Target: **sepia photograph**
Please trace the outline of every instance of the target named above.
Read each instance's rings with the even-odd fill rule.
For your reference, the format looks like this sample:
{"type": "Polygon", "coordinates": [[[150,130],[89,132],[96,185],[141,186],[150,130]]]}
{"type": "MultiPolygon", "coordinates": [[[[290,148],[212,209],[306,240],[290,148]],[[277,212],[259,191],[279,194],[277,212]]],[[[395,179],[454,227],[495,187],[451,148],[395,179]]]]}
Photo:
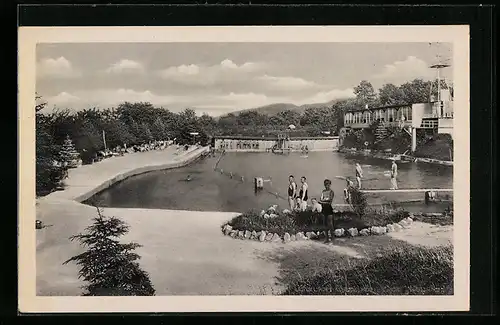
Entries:
{"type": "Polygon", "coordinates": [[[26,287],[25,308],[37,311],[80,311],[84,304],[103,311],[109,307],[127,311],[117,301],[123,297],[142,299],[170,299],[153,307],[155,300],[123,300],[136,311],[226,311],[290,310],[324,311],[349,308],[392,310],[382,299],[402,304],[401,310],[418,310],[418,302],[437,310],[465,310],[468,306],[468,149],[468,29],[462,26],[406,27],[340,27],[316,28],[284,27],[266,31],[266,27],[182,28],[145,29],[81,28],[72,32],[70,28],[25,29],[25,40],[20,35],[20,115],[22,164],[26,164],[21,181],[26,215],[20,219],[20,287],[26,287]],[[201,307],[205,303],[218,304],[214,307],[201,307]]]}

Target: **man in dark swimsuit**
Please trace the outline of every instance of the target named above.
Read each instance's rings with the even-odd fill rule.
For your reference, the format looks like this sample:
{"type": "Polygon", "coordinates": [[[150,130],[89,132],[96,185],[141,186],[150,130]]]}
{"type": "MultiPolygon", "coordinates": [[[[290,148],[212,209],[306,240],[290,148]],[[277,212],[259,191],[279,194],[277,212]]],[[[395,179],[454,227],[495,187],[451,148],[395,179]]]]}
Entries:
{"type": "Polygon", "coordinates": [[[322,191],[321,195],[320,202],[322,206],[322,213],[324,217],[324,221],[323,224],[325,228],[325,232],[326,242],[330,242],[329,233],[330,232],[331,239],[335,238],[334,237],[334,221],[332,204],[334,196],[334,192],[331,188],[331,182],[329,179],[325,179],[324,182],[325,189],[322,191]]]}
{"type": "Polygon", "coordinates": [[[295,207],[295,201],[297,193],[297,186],[294,180],[294,176],[290,174],[289,178],[288,195],[288,199],[291,212],[292,211],[294,211],[295,207]]]}
{"type": "Polygon", "coordinates": [[[302,176],[301,179],[301,187],[299,193],[299,197],[301,200],[301,208],[304,212],[305,211],[307,207],[308,193],[308,185],[306,182],[306,177],[302,176]]]}

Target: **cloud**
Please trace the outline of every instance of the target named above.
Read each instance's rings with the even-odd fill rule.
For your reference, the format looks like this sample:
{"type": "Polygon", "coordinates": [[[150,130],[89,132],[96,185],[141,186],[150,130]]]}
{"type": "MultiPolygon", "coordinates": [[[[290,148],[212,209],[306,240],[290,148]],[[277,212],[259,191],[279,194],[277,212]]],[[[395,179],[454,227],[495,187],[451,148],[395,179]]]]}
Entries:
{"type": "Polygon", "coordinates": [[[248,80],[249,76],[263,68],[263,64],[259,63],[247,62],[239,65],[229,59],[225,59],[218,64],[212,65],[203,65],[191,64],[169,67],[159,71],[157,73],[162,79],[188,86],[213,86],[223,84],[228,84],[248,80]]]}
{"type": "Polygon", "coordinates": [[[56,59],[50,58],[46,58],[39,61],[37,65],[37,73],[39,77],[67,78],[71,78],[80,76],[80,72],[74,69],[70,61],[62,56],[56,59]]]}
{"type": "Polygon", "coordinates": [[[125,59],[123,59],[113,64],[108,68],[107,67],[106,72],[111,74],[132,73],[141,73],[145,70],[143,65],[139,62],[131,60],[125,59]]]}
{"type": "Polygon", "coordinates": [[[355,96],[352,88],[342,90],[338,89],[335,89],[328,91],[319,92],[312,96],[299,101],[299,105],[304,104],[325,103],[333,100],[340,99],[351,98],[355,96]]]}
{"type": "Polygon", "coordinates": [[[383,71],[379,73],[374,76],[375,79],[383,80],[384,83],[389,83],[400,84],[414,79],[419,78],[426,80],[433,78],[435,72],[431,69],[429,69],[429,65],[424,61],[414,56],[409,56],[403,61],[396,61],[391,64],[385,65],[383,71]]]}
{"type": "Polygon", "coordinates": [[[105,108],[115,107],[121,103],[126,102],[149,102],[156,106],[161,106],[174,111],[179,111],[186,108],[194,108],[199,115],[205,112],[215,115],[219,115],[234,111],[258,107],[276,103],[292,103],[298,105],[328,102],[335,99],[346,98],[354,96],[352,89],[340,90],[336,89],[318,92],[311,96],[304,96],[297,98],[286,96],[271,95],[263,93],[249,92],[232,92],[220,94],[205,92],[195,94],[179,95],[172,95],[160,94],[149,90],[139,91],[131,89],[121,88],[119,89],[89,90],[75,91],[71,93],[66,92],[62,92],[55,96],[46,98],[49,106],[54,106],[66,107],[77,111],[83,109],[92,107],[105,108]]]}
{"type": "Polygon", "coordinates": [[[308,89],[321,86],[314,82],[306,80],[301,78],[295,77],[280,77],[265,75],[257,78],[258,80],[262,82],[268,86],[280,89],[291,90],[297,90],[308,89]]]}
{"type": "Polygon", "coordinates": [[[71,104],[77,102],[81,100],[78,96],[73,95],[67,92],[62,92],[57,95],[52,97],[50,97],[46,100],[49,104],[58,105],[64,105],[71,104]]]}

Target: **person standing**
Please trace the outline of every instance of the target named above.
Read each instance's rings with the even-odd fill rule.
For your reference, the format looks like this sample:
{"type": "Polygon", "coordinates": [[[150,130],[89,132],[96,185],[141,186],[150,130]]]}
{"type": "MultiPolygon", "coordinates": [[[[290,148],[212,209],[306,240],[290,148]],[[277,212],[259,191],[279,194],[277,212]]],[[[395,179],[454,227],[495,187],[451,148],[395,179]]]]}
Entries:
{"type": "Polygon", "coordinates": [[[344,199],[345,203],[350,203],[350,194],[354,186],[353,182],[348,178],[346,178],[346,188],[344,188],[344,199]]]}
{"type": "Polygon", "coordinates": [[[324,179],[324,190],[322,191],[320,200],[321,206],[321,211],[323,215],[323,220],[324,220],[323,224],[325,228],[325,232],[326,242],[329,242],[334,236],[334,222],[333,209],[332,204],[334,196],[334,192],[331,188],[331,181],[328,179],[324,179]],[[330,232],[330,237],[328,236],[330,232]]]}
{"type": "Polygon", "coordinates": [[[292,175],[289,176],[288,195],[288,200],[291,212],[295,210],[295,202],[297,195],[297,185],[294,180],[294,176],[292,175]]]}
{"type": "Polygon", "coordinates": [[[308,185],[306,181],[307,181],[305,176],[302,176],[301,179],[301,185],[299,193],[299,197],[301,200],[301,208],[304,212],[307,208],[308,192],[308,185]]]}
{"type": "Polygon", "coordinates": [[[363,176],[363,171],[359,163],[356,163],[355,171],[356,175],[357,185],[358,185],[358,189],[361,189],[362,185],[361,180],[363,176]]]}
{"type": "Polygon", "coordinates": [[[391,169],[391,189],[396,190],[394,189],[398,189],[397,180],[397,176],[398,168],[396,163],[394,159],[392,162],[391,169]]]}

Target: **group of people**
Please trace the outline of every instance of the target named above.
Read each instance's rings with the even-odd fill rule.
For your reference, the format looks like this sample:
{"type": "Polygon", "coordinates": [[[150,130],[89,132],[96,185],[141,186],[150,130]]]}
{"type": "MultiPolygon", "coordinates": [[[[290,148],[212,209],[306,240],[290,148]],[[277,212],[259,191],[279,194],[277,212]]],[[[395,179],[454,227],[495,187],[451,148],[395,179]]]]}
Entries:
{"type": "MultiPolygon", "coordinates": [[[[326,241],[333,239],[334,223],[332,201],[333,203],[334,193],[331,187],[331,180],[325,178],[324,183],[324,188],[321,193],[321,196],[319,200],[315,197],[311,198],[311,209],[313,213],[317,213],[322,216],[324,226],[326,227],[325,233],[326,241]]],[[[300,187],[296,184],[294,176],[290,174],[289,178],[288,195],[290,210],[298,212],[306,211],[308,207],[307,202],[309,198],[308,193],[308,186],[306,177],[302,176],[300,179],[300,187]]]]}
{"type": "MultiPolygon", "coordinates": [[[[325,232],[326,241],[330,241],[334,238],[333,234],[334,228],[333,208],[332,204],[334,197],[334,192],[331,188],[332,183],[330,179],[324,179],[324,189],[322,190],[320,198],[313,197],[310,199],[312,212],[317,213],[322,216],[325,232]]],[[[293,175],[290,175],[288,189],[287,188],[289,206],[291,211],[300,212],[305,211],[309,208],[307,203],[309,199],[308,190],[308,185],[306,177],[302,176],[300,179],[300,185],[297,184],[293,175]]],[[[350,179],[346,177],[346,187],[344,190],[344,201],[350,204],[351,190],[355,188],[354,182],[350,179]]],[[[393,159],[390,172],[391,182],[391,189],[397,189],[398,187],[396,179],[398,170],[395,160],[393,159]]],[[[361,189],[362,185],[363,171],[360,164],[356,162],[355,171],[355,175],[358,189],[361,189]]]]}
{"type": "MultiPolygon", "coordinates": [[[[398,169],[395,159],[392,160],[392,161],[390,173],[391,185],[391,189],[395,190],[398,189],[397,179],[398,169]]],[[[356,163],[355,169],[355,173],[357,184],[357,188],[361,190],[362,186],[363,171],[360,164],[356,163]]],[[[352,182],[348,179],[347,180],[347,184],[348,186],[352,186],[352,182]]]]}

